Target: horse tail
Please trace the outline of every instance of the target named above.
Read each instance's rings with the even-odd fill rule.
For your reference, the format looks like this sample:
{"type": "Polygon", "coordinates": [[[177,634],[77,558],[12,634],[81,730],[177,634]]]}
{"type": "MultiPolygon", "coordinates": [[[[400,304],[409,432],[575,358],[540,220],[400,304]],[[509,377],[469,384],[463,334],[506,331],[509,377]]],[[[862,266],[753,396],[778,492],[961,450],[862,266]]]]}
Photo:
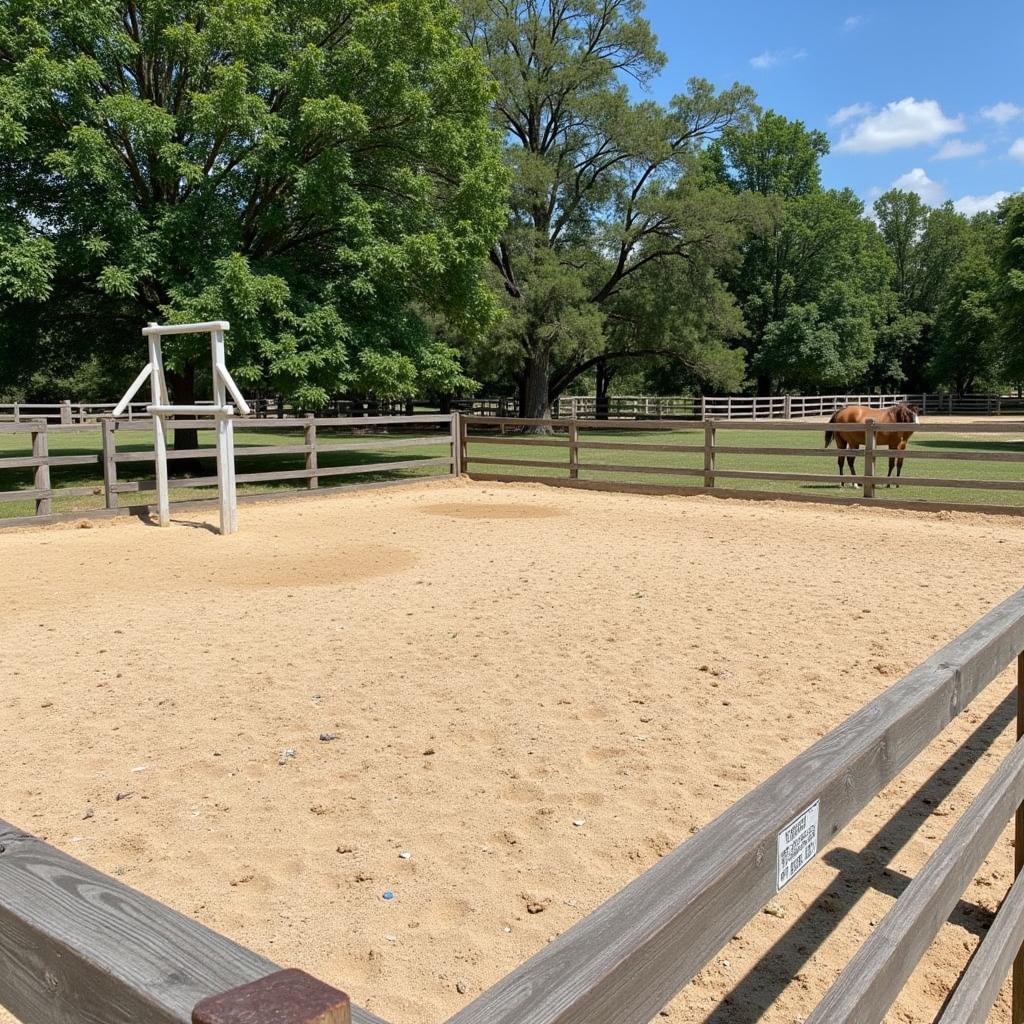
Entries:
{"type": "MultiPolygon", "coordinates": [[[[825,434],[825,443],[824,447],[828,448],[832,443],[834,435],[834,431],[828,430],[825,434]]],[[[838,409],[828,421],[830,424],[836,422],[839,413],[838,409]]]]}

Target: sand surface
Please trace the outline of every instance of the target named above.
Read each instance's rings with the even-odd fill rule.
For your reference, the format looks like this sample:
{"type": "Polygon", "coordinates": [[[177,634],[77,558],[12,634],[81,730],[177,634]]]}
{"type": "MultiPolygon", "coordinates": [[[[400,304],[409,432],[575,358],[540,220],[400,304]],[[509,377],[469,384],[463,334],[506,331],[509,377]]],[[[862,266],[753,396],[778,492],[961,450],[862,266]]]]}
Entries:
{"type": "MultiPolygon", "coordinates": [[[[439,1023],[1022,584],[1024,531],[1010,519],[443,482],[239,508],[240,534],[221,539],[194,512],[164,531],[133,521],[0,532],[0,739],[4,767],[0,816],[286,965],[305,967],[397,1024],[439,1023]]],[[[769,907],[749,924],[667,1009],[675,1022],[786,1022],[802,1019],[1009,749],[1012,678],[1000,678],[769,907]]],[[[986,928],[1012,877],[1012,851],[1004,835],[888,1019],[929,1022],[986,928]]],[[[1005,989],[992,1020],[1009,1021],[1005,989]]]]}

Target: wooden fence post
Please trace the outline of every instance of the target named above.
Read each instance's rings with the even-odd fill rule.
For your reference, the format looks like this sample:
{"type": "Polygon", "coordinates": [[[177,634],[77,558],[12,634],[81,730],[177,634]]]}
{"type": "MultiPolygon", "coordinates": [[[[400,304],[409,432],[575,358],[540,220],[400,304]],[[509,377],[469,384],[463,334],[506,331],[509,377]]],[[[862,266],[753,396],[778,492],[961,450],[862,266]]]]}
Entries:
{"type": "Polygon", "coordinates": [[[71,401],[66,399],[61,402],[60,411],[60,422],[65,425],[68,425],[72,423],[71,401]]]}
{"type": "Polygon", "coordinates": [[[459,468],[460,474],[466,474],[468,447],[468,423],[465,416],[459,415],[459,468]]]}
{"type": "MultiPolygon", "coordinates": [[[[33,458],[48,458],[48,447],[47,420],[42,420],[32,431],[32,440],[33,458]]],[[[49,491],[51,486],[49,464],[43,463],[35,467],[34,484],[37,490],[49,491]]],[[[52,508],[52,499],[48,496],[36,498],[36,516],[42,516],[51,514],[52,508]]]]}
{"type": "Polygon", "coordinates": [[[867,419],[864,440],[864,471],[865,481],[863,485],[863,498],[875,498],[875,484],[874,480],[876,455],[875,419],[867,419]]]}
{"type": "Polygon", "coordinates": [[[569,423],[568,430],[569,454],[569,479],[578,479],[579,456],[578,453],[578,425],[575,418],[569,423]]]}
{"type": "Polygon", "coordinates": [[[715,423],[712,418],[704,422],[705,433],[704,454],[704,488],[714,488],[715,484],[714,470],[715,466],[715,423]]]}
{"type": "Polygon", "coordinates": [[[307,414],[307,422],[304,427],[304,443],[308,449],[305,456],[305,466],[310,475],[307,481],[307,489],[317,489],[319,485],[317,473],[318,467],[317,446],[317,431],[314,414],[307,414]]]}
{"type": "Polygon", "coordinates": [[[115,432],[116,428],[116,421],[111,417],[104,417],[101,422],[102,457],[105,506],[108,510],[118,508],[118,497],[114,488],[117,481],[116,444],[115,432]]]}
{"type": "Polygon", "coordinates": [[[461,445],[461,426],[460,428],[461,415],[456,411],[451,414],[451,421],[449,430],[450,444],[451,448],[452,466],[451,471],[453,476],[458,476],[462,474],[461,445]]]}
{"type": "MultiPolygon", "coordinates": [[[[1012,1024],[1024,1024],[1024,949],[1020,949],[1015,957],[1012,970],[1012,1003],[1011,1020],[1012,1024]]],[[[1024,805],[1018,807],[1015,816],[1014,861],[1015,877],[1019,876],[1024,868],[1024,805]]],[[[1016,734],[1018,741],[1024,736],[1024,652],[1020,652],[1017,661],[1017,705],[1016,734]]]]}
{"type": "Polygon", "coordinates": [[[792,418],[792,396],[788,394],[784,395],[783,410],[783,417],[788,420],[792,418]]]}

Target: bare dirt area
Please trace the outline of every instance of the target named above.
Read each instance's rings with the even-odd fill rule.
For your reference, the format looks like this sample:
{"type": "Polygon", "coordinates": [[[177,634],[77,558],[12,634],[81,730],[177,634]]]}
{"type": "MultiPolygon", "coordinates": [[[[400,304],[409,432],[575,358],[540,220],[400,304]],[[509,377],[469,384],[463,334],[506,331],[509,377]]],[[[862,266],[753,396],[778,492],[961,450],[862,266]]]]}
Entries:
{"type": "MultiPolygon", "coordinates": [[[[1024,543],[1020,521],[993,517],[581,492],[537,486],[444,483],[240,507],[240,534],[223,539],[203,527],[202,513],[180,514],[166,531],[132,521],[0,533],[0,742],[4,767],[0,816],[285,965],[305,967],[396,1024],[441,1022],[1020,586],[1024,543]]],[[[671,1021],[790,1023],[803,1018],[1009,750],[1013,700],[1009,673],[998,680],[794,882],[726,947],[668,1008],[671,1021]]],[[[1012,880],[1012,851],[1005,835],[887,1019],[931,1022],[1012,880]]],[[[992,1020],[1010,1020],[1005,991],[992,1020]]]]}

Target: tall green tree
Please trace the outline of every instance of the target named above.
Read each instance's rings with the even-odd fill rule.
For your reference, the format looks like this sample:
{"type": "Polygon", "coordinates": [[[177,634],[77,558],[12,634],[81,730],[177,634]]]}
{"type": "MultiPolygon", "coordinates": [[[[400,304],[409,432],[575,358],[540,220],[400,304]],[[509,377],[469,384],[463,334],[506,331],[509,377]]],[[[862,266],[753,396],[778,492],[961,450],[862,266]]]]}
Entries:
{"type": "Polygon", "coordinates": [[[1000,230],[992,214],[979,214],[970,222],[963,254],[948,276],[935,319],[934,348],[930,369],[934,382],[961,395],[970,391],[1000,389],[1004,370],[999,326],[997,265],[1000,230]]]}
{"type": "MultiPolygon", "coordinates": [[[[543,418],[557,392],[602,361],[632,360],[657,351],[671,355],[692,345],[692,332],[661,331],[655,340],[638,320],[631,329],[610,330],[609,323],[644,310],[629,294],[647,279],[677,275],[704,288],[721,289],[716,277],[705,272],[731,258],[741,237],[742,205],[705,178],[701,150],[725,128],[747,121],[753,108],[753,93],[741,85],[717,94],[708,82],[695,80],[665,108],[651,101],[633,102],[625,81],[644,87],[665,64],[638,0],[464,0],[463,30],[468,43],[481,55],[499,84],[492,115],[506,142],[506,159],[513,172],[512,216],[490,256],[507,311],[497,343],[518,383],[524,414],[543,418]]],[[[702,336],[711,344],[720,344],[709,323],[702,336]]]]}
{"type": "Polygon", "coordinates": [[[962,259],[968,245],[968,220],[948,202],[937,208],[928,207],[916,193],[894,189],[879,197],[874,206],[875,217],[893,264],[891,283],[892,300],[878,339],[872,373],[875,380],[887,386],[923,390],[931,384],[936,346],[936,321],[952,275],[962,259]]]}
{"type": "Polygon", "coordinates": [[[741,342],[750,353],[750,367],[763,394],[779,389],[808,390],[851,387],[863,381],[871,361],[882,310],[879,296],[887,284],[888,260],[875,226],[864,217],[863,203],[849,190],[822,190],[819,160],[829,149],[824,134],[769,111],[759,117],[753,130],[727,129],[711,152],[717,175],[733,190],[756,198],[763,216],[745,239],[743,261],[728,273],[729,286],[742,308],[748,334],[741,342]]]}
{"type": "MultiPolygon", "coordinates": [[[[35,345],[78,361],[141,352],[140,326],[149,320],[230,319],[230,359],[244,386],[285,391],[306,407],[320,406],[332,391],[345,388],[398,397],[413,394],[425,380],[433,389],[466,385],[453,349],[433,341],[424,314],[439,311],[470,335],[488,328],[496,308],[484,277],[489,247],[504,225],[506,172],[488,116],[493,87],[476,53],[460,44],[457,12],[448,0],[7,0],[0,31],[0,366],[24,370],[24,351],[35,345]]],[[[176,398],[189,402],[206,365],[198,349],[185,341],[168,346],[169,376],[176,398]]]]}
{"type": "Polygon", "coordinates": [[[1019,193],[1004,201],[997,214],[1003,232],[998,257],[997,303],[1001,318],[1001,336],[1005,379],[1011,382],[1020,390],[1024,385],[1024,193],[1019,193]]]}
{"type": "Polygon", "coordinates": [[[760,115],[753,130],[746,124],[736,124],[725,127],[719,139],[710,147],[712,163],[719,178],[729,183],[735,191],[794,198],[817,192],[821,189],[820,159],[829,152],[828,139],[824,132],[807,128],[803,121],[791,121],[769,109],[760,115]]]}

